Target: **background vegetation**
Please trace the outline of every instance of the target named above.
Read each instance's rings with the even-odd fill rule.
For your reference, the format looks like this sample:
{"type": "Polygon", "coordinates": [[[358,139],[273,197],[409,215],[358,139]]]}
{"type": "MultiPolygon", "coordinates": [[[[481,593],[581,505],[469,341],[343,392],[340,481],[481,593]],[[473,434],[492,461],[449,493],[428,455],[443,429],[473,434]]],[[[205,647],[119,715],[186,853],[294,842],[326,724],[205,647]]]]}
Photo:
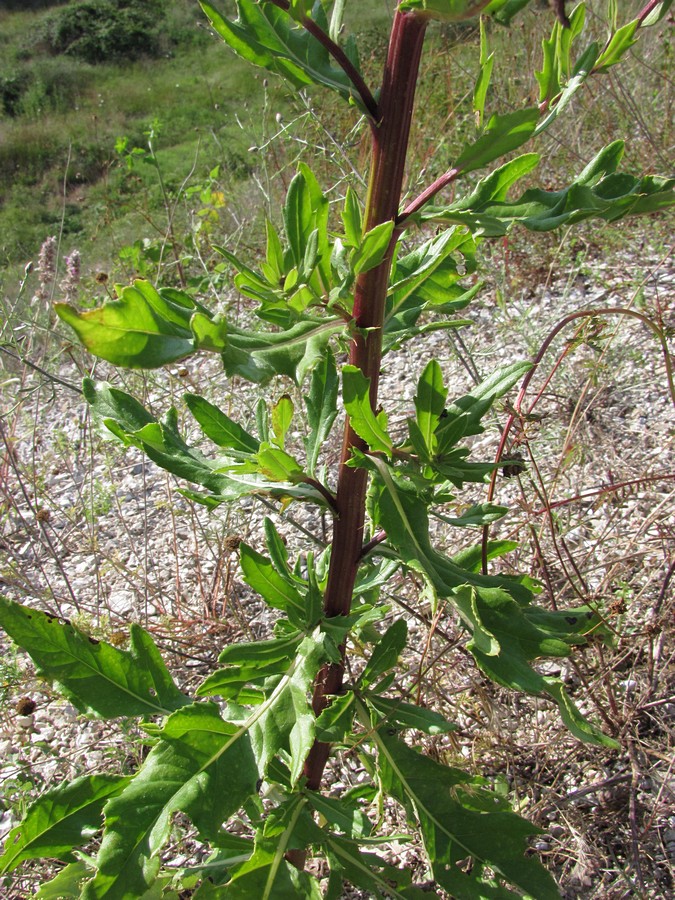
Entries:
{"type": "MultiPolygon", "coordinates": [[[[246,317],[246,307],[228,291],[227,269],[211,249],[221,243],[256,257],[261,212],[272,214],[309,142],[335,198],[364,171],[360,132],[327,95],[289,96],[277,81],[254,74],[212,39],[193,0],[158,3],[94,1],[4,3],[0,16],[0,265],[2,416],[0,576],[9,595],[71,607],[93,636],[121,634],[128,617],[148,622],[189,678],[212,660],[223,641],[264,632],[236,575],[236,541],[253,533],[260,514],[201,516],[138,459],[122,458],[94,433],[73,389],[91,365],[54,324],[49,303],[67,295],[88,306],[107,293],[109,283],[139,274],[168,283],[187,282],[246,317]],[[135,465],[144,476],[145,491],[131,490],[126,475],[135,465]],[[152,559],[161,550],[173,559],[169,578],[152,559]],[[50,255],[38,251],[49,236],[57,238],[50,255]]],[[[502,537],[517,537],[559,596],[591,596],[614,610],[617,644],[613,652],[596,648],[566,678],[589,684],[598,715],[624,736],[629,752],[614,755],[581,747],[556,730],[544,710],[487,686],[452,650],[459,634],[456,624],[420,615],[420,657],[414,661],[420,696],[432,696],[452,718],[458,698],[467,710],[458,736],[437,752],[473,760],[549,832],[543,852],[572,897],[667,896],[673,885],[672,740],[673,426],[661,360],[645,332],[618,322],[602,322],[559,345],[550,367],[559,366],[519,440],[531,474],[504,483],[501,496],[516,508],[502,537]]],[[[561,239],[515,235],[483,252],[489,257],[491,281],[478,314],[493,341],[477,343],[469,330],[444,348],[447,368],[459,382],[472,371],[489,372],[502,346],[511,354],[535,353],[553,323],[573,307],[616,300],[673,329],[672,218],[583,228],[561,239]]],[[[626,168],[665,173],[672,156],[672,22],[639,44],[627,65],[592,83],[593,96],[579,96],[574,128],[554,131],[548,141],[547,188],[561,183],[611,137],[628,137],[626,168]]],[[[81,770],[81,748],[109,757],[112,771],[134,765],[133,752],[116,746],[104,726],[76,724],[65,748],[46,729],[55,697],[8,651],[0,675],[7,822],[19,816],[29,791],[81,770]],[[17,705],[27,696],[38,700],[38,733],[18,722],[17,705]]],[[[414,143],[410,191],[421,172],[440,174],[457,153],[446,125],[454,115],[470,120],[473,30],[440,28],[425,61],[420,94],[427,97],[414,143]]],[[[504,111],[523,95],[522,73],[533,69],[551,22],[544,3],[511,34],[493,31],[504,70],[494,76],[504,111]]],[[[388,5],[374,0],[348,11],[370,67],[379,69],[389,16],[388,5]]],[[[195,373],[179,367],[144,384],[150,402],[179,394],[195,373]]],[[[24,897],[43,875],[29,869],[4,888],[11,897],[24,897]]],[[[605,1],[590,3],[599,35],[604,33],[605,1]]],[[[230,402],[253,407],[253,398],[237,397],[235,384],[230,402]]],[[[403,603],[414,585],[392,588],[403,603]]],[[[391,383],[389,399],[410,405],[391,383]]]]}

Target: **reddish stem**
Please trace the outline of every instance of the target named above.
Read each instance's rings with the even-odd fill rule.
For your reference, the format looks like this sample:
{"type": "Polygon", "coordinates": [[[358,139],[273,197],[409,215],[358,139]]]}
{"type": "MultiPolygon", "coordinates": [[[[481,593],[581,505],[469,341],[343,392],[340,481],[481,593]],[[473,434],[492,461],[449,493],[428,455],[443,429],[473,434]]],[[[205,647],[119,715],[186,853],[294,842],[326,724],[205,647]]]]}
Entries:
{"type": "MultiPolygon", "coordinates": [[[[360,73],[339,45],[332,40],[309,16],[303,16],[300,21],[302,25],[328,52],[343,70],[351,82],[373,121],[377,122],[379,118],[378,105],[360,73]]],[[[286,0],[269,0],[275,5],[286,12],[290,11],[290,3],[286,0]]]]}
{"type": "MultiPolygon", "coordinates": [[[[373,132],[373,151],[364,232],[379,224],[396,219],[400,204],[417,78],[427,22],[424,18],[410,13],[397,12],[394,19],[379,104],[380,120],[373,132]]],[[[337,514],[334,527],[330,568],[324,602],[324,612],[327,617],[346,615],[350,610],[354,585],[362,553],[367,481],[367,471],[348,466],[354,449],[366,449],[364,444],[347,423],[345,427],[336,499],[337,514]]],[[[382,349],[382,327],[393,251],[399,232],[395,232],[384,260],[379,266],[360,275],[356,281],[354,301],[354,333],[350,353],[350,363],[359,367],[370,380],[371,407],[376,408],[382,349]]],[[[318,716],[329,703],[329,697],[341,691],[345,666],[343,646],[341,663],[324,667],[317,679],[313,700],[314,713],[318,716]]],[[[308,756],[304,771],[309,789],[319,789],[331,745],[316,741],[308,756]]]]}

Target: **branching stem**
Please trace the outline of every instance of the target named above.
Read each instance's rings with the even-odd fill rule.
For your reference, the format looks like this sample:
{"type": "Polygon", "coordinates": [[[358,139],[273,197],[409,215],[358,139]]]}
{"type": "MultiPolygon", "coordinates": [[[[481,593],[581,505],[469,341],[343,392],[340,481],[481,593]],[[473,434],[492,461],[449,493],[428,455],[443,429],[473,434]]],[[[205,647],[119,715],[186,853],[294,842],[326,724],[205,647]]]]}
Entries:
{"type": "MultiPolygon", "coordinates": [[[[303,16],[300,20],[300,24],[324,47],[342,69],[352,83],[356,91],[368,112],[373,123],[378,123],[380,114],[377,103],[371,92],[360,73],[339,45],[327,34],[308,16],[303,16]]],[[[286,13],[290,11],[290,3],[286,0],[268,0],[286,13]]]]}

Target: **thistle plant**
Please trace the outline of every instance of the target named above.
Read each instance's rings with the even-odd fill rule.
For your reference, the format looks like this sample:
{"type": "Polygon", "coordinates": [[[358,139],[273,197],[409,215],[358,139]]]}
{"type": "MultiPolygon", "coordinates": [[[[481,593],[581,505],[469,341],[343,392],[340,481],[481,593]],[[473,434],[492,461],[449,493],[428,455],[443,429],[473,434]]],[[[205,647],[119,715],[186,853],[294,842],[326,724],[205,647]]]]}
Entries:
{"type": "MultiPolygon", "coordinates": [[[[470,442],[494,404],[532,369],[529,360],[512,362],[460,397],[450,397],[440,362],[431,357],[421,368],[405,435],[394,435],[377,393],[384,359],[431,332],[462,327],[464,311],[478,293],[476,247],[518,227],[541,233],[593,218],[607,222],[671,206],[675,179],[620,171],[623,146],[618,140],[601,149],[568,185],[556,190],[518,187],[541,164],[536,142],[592,78],[617,64],[644,31],[664,17],[671,3],[650,0],[635,19],[620,25],[617,3],[609,2],[611,30],[604,44],[586,40],[584,3],[569,12],[558,2],[538,73],[538,102],[509,111],[491,110],[491,27],[508,27],[531,0],[403,0],[395,11],[381,83],[375,91],[362,74],[356,40],[343,34],[341,0],[309,6],[300,0],[237,0],[237,19],[202,1],[213,30],[240,56],[284,78],[294,90],[328,89],[343,98],[370,131],[371,157],[365,200],[351,186],[332,208],[310,166],[301,163],[284,199],[282,229],[267,221],[265,258],[254,269],[225,246],[217,250],[234,269],[234,288],[254,304],[258,325],[242,329],[186,291],[139,282],[117,289],[117,299],[84,313],[63,302],[56,310],[91,353],[118,366],[149,369],[205,352],[221,357],[224,375],[261,388],[254,424],[235,420],[202,395],[186,393],[185,406],[212,450],[187,443],[174,408],[158,419],[132,396],[107,383],[84,382],[84,396],[111,433],[187,483],[182,494],[211,508],[253,496],[279,505],[311,504],[332,522],[330,545],[319,552],[311,545],[293,558],[272,519],[265,520],[265,553],[243,542],[239,548],[241,577],[277,615],[272,637],[229,645],[191,698],[177,688],[148,632],[132,623],[129,650],[90,640],[67,623],[3,599],[0,622],[65,696],[88,716],[140,718],[151,748],[139,771],[126,776],[88,775],[41,797],[9,836],[0,865],[6,873],[27,859],[45,855],[69,861],[54,881],[51,896],[126,898],[173,896],[186,889],[196,898],[340,897],[347,882],[375,897],[550,898],[560,896],[553,877],[527,848],[537,830],[480,778],[417,751],[414,735],[444,735],[456,727],[438,712],[416,704],[400,689],[395,670],[409,643],[406,619],[381,594],[397,573],[411,573],[427,587],[424,596],[453,610],[466,633],[466,648],[483,674],[498,685],[550,700],[576,739],[610,747],[617,743],[577,708],[561,679],[541,673],[540,659],[566,657],[609,633],[601,614],[591,606],[557,609],[530,577],[505,574],[494,565],[513,545],[488,539],[453,555],[436,548],[429,517],[444,510],[466,485],[486,482],[497,463],[470,459],[470,442]],[[403,198],[408,146],[425,35],[435,23],[475,21],[480,25],[478,71],[472,101],[476,124],[450,168],[416,196],[403,198]],[[386,803],[399,804],[426,857],[425,884],[416,883],[411,870],[390,865],[382,849],[389,837],[376,812],[386,803]],[[163,851],[173,829],[186,820],[211,854],[177,872],[163,868],[163,851]],[[330,760],[357,758],[370,779],[357,790],[337,792],[327,775],[330,760]],[[334,470],[325,462],[328,437],[344,418],[342,451],[334,470]],[[103,831],[96,857],[71,855],[102,822],[103,831]],[[304,422],[302,453],[288,438],[304,422]],[[297,410],[287,388],[296,386],[303,406],[297,410]]],[[[454,528],[490,525],[506,511],[488,501],[444,521],[454,528]]]]}

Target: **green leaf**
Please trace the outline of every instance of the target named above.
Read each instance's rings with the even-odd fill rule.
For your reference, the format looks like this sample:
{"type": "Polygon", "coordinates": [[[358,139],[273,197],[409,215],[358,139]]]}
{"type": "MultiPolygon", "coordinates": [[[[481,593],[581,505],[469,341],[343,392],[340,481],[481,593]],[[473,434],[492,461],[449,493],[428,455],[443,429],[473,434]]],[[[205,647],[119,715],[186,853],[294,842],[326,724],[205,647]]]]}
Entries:
{"type": "Polygon", "coordinates": [[[197,395],[186,393],[184,399],[190,411],[200,426],[205,435],[218,446],[231,449],[244,454],[254,454],[259,450],[260,442],[218,408],[202,397],[197,395]]]}
{"type": "Polygon", "coordinates": [[[477,125],[482,128],[483,122],[484,110],[487,93],[490,84],[494,60],[494,53],[489,53],[487,34],[485,23],[485,19],[481,16],[480,23],[480,71],[474,88],[473,101],[473,107],[476,117],[477,125]]]}
{"type": "Polygon", "coordinates": [[[565,87],[551,107],[548,113],[538,124],[534,133],[536,137],[548,128],[564,110],[577,92],[583,85],[594,69],[599,50],[597,44],[593,43],[587,49],[578,61],[572,74],[565,87]]]}
{"type": "Polygon", "coordinates": [[[256,836],[255,849],[250,858],[229,870],[231,878],[216,895],[224,900],[249,900],[253,897],[259,897],[263,900],[289,900],[298,896],[310,900],[321,900],[322,896],[317,879],[298,869],[286,861],[285,854],[292,849],[305,849],[309,838],[321,833],[307,812],[307,799],[301,795],[294,795],[282,806],[275,809],[265,824],[264,833],[256,836]]]}
{"type": "Polygon", "coordinates": [[[306,476],[300,464],[289,454],[282,450],[263,443],[260,447],[257,456],[260,471],[274,481],[296,483],[304,480],[306,476]]]}
{"type": "Polygon", "coordinates": [[[296,621],[302,620],[306,607],[306,600],[296,587],[280,574],[273,566],[271,561],[243,542],[239,547],[240,555],[240,564],[245,581],[251,587],[272,607],[293,615],[296,621]]]}
{"type": "Polygon", "coordinates": [[[41,885],[38,891],[34,896],[36,900],[78,900],[82,895],[82,889],[85,882],[93,876],[93,868],[81,859],[66,866],[50,881],[41,885]]]}
{"type": "Polygon", "coordinates": [[[392,699],[368,692],[364,698],[366,704],[377,712],[378,716],[386,721],[387,726],[406,729],[413,728],[429,735],[448,733],[456,730],[457,726],[446,720],[444,716],[432,710],[396,699],[392,699]]]}
{"type": "Polygon", "coordinates": [[[283,331],[271,332],[249,332],[230,330],[227,347],[222,354],[225,371],[229,376],[238,375],[255,383],[264,383],[275,375],[286,375],[299,385],[304,378],[323,357],[330,339],[346,330],[345,322],[335,317],[311,318],[306,316],[302,321],[283,331]]]}
{"type": "Polygon", "coordinates": [[[416,11],[423,12],[431,18],[444,22],[461,22],[476,17],[483,8],[488,6],[490,0],[404,0],[399,5],[399,9],[403,11],[416,11]]]}
{"type": "Polygon", "coordinates": [[[637,18],[617,30],[612,36],[608,44],[599,56],[595,64],[595,72],[602,72],[606,71],[612,66],[619,62],[625,54],[637,41],[635,35],[640,23],[637,18]]]}
{"type": "Polygon", "coordinates": [[[378,642],[372,652],[367,664],[359,679],[359,688],[366,687],[371,684],[382,675],[392,671],[397,665],[399,657],[405,648],[407,641],[407,625],[403,619],[397,619],[387,630],[378,642]]]}
{"type": "Polygon", "coordinates": [[[383,414],[376,416],[372,409],[370,401],[370,379],[366,378],[358,367],[350,365],[345,365],[342,370],[343,384],[343,400],[344,406],[349,416],[351,425],[354,430],[368,445],[372,451],[391,455],[393,448],[392,441],[386,430],[386,418],[383,414]]]}
{"type": "Polygon", "coordinates": [[[329,706],[321,712],[316,721],[316,737],[319,741],[330,743],[344,740],[346,736],[351,734],[355,709],[353,692],[348,691],[343,694],[333,698],[329,706]]]}
{"type": "Polygon", "coordinates": [[[385,790],[406,807],[410,821],[419,825],[436,881],[454,896],[479,898],[492,895],[482,893],[483,880],[482,871],[486,865],[521,891],[540,900],[559,900],[559,892],[552,877],[536,858],[528,855],[529,838],[541,831],[515,814],[493,792],[480,788],[480,783],[459,770],[441,765],[389,735],[385,729],[373,731],[373,740],[378,750],[380,776],[385,790]],[[464,864],[468,857],[472,863],[468,868],[464,864]]]}
{"type": "Polygon", "coordinates": [[[54,682],[58,690],[83,713],[104,718],[167,714],[190,702],[175,685],[151,637],[133,622],[130,627],[130,648],[127,652],[102,641],[96,641],[76,629],[68,622],[62,623],[43,612],[26,607],[0,596],[0,623],[9,636],[30,655],[36,666],[37,674],[54,682]]]}
{"type": "Polygon", "coordinates": [[[361,808],[357,800],[351,797],[345,796],[338,798],[312,791],[307,791],[306,796],[309,804],[331,825],[337,828],[348,837],[356,839],[369,837],[372,830],[372,825],[368,817],[361,808]]]}
{"type": "Polygon", "coordinates": [[[173,818],[176,813],[183,812],[192,820],[201,840],[217,842],[222,823],[238,810],[248,797],[255,794],[259,774],[246,727],[225,723],[214,703],[198,703],[182,709],[170,716],[161,731],[160,740],[153,748],[142,767],[121,794],[111,800],[105,808],[105,831],[97,858],[98,872],[82,893],[83,900],[98,900],[115,897],[141,897],[156,879],[160,865],[159,852],[170,836],[173,818]]]}
{"type": "Polygon", "coordinates": [[[304,763],[315,737],[315,719],[310,700],[315,678],[323,665],[330,662],[337,662],[340,658],[338,650],[328,636],[317,631],[303,639],[290,666],[277,683],[268,699],[253,712],[246,725],[259,769],[262,775],[273,756],[281,749],[287,749],[290,756],[290,779],[294,784],[301,775],[304,763]]]}
{"type": "Polygon", "coordinates": [[[534,131],[540,115],[537,106],[501,115],[494,114],[488,122],[484,134],[471,144],[466,146],[455,163],[455,167],[465,173],[482,168],[494,160],[516,149],[529,140],[534,131]]]}
{"type": "Polygon", "coordinates": [[[642,27],[652,26],[662,19],[668,12],[672,4],[672,0],[662,0],[662,2],[656,4],[651,11],[642,22],[642,27]]]}
{"type": "Polygon", "coordinates": [[[530,0],[493,0],[485,7],[484,12],[489,15],[502,25],[509,25],[514,17],[532,1],[530,0]]]}
{"type": "Polygon", "coordinates": [[[326,853],[331,870],[337,872],[340,877],[356,887],[368,892],[368,895],[383,900],[388,897],[397,900],[406,900],[428,896],[421,891],[407,890],[411,884],[412,874],[410,869],[392,866],[377,854],[363,851],[353,842],[332,833],[326,837],[326,853]]]}
{"type": "Polygon", "coordinates": [[[463,437],[478,434],[483,432],[482,419],[495,401],[513,387],[532,368],[528,361],[517,361],[498,370],[478,385],[472,388],[470,393],[457,399],[445,409],[445,413],[436,430],[436,450],[439,457],[449,452],[463,437]]]}
{"type": "Polygon", "coordinates": [[[220,695],[229,699],[238,700],[241,689],[246,685],[262,684],[268,677],[285,674],[295,656],[302,637],[301,632],[295,632],[280,638],[276,638],[266,641],[241,643],[230,645],[220,654],[219,662],[225,664],[225,668],[215,670],[203,681],[196,691],[196,696],[207,696],[220,695]]]}
{"type": "Polygon", "coordinates": [[[431,360],[425,368],[419,380],[416,395],[414,399],[416,411],[416,420],[419,431],[429,455],[433,454],[436,448],[436,431],[444,411],[447,394],[447,390],[443,383],[443,376],[441,368],[437,360],[431,360]]]}
{"type": "Polygon", "coordinates": [[[483,526],[497,521],[505,516],[509,512],[508,507],[499,506],[489,503],[483,503],[472,506],[467,509],[458,517],[452,517],[436,512],[436,517],[445,522],[456,527],[483,526]]]}
{"type": "Polygon", "coordinates": [[[60,318],[74,329],[78,337],[89,352],[116,365],[135,368],[155,368],[188,356],[197,349],[197,342],[190,328],[191,317],[198,307],[193,303],[189,306],[166,299],[147,282],[139,280],[131,286],[118,289],[119,299],[107,302],[102,307],[82,312],[65,303],[55,303],[55,309],[60,318]]]}
{"type": "Polygon", "coordinates": [[[285,441],[285,437],[291,424],[294,412],[294,406],[291,397],[287,394],[283,394],[272,408],[271,417],[272,430],[275,438],[275,442],[279,448],[284,449],[285,441]]]}
{"type": "Polygon", "coordinates": [[[391,220],[377,225],[366,233],[353,253],[350,259],[350,265],[355,275],[368,271],[380,265],[390,245],[395,222],[391,220]]]}
{"type": "MultiPolygon", "coordinates": [[[[334,65],[326,49],[312,36],[302,29],[296,27],[292,17],[271,3],[257,3],[252,0],[237,0],[238,19],[233,23],[221,16],[211,4],[200,0],[203,9],[215,30],[236,53],[253,64],[281,75],[295,88],[304,88],[314,84],[330,88],[363,109],[360,98],[343,69],[334,65]]],[[[326,34],[329,28],[321,5],[315,5],[312,12],[312,18],[326,34]]]]}
{"type": "Polygon", "coordinates": [[[416,324],[424,311],[441,316],[441,327],[457,327],[467,323],[463,320],[452,320],[450,315],[466,306],[481,287],[480,282],[469,288],[459,283],[465,274],[469,274],[475,270],[475,243],[463,228],[450,228],[415,249],[405,256],[395,259],[385,313],[383,348],[385,353],[398,343],[412,338],[427,328],[432,329],[439,326],[434,322],[421,327],[416,324]],[[465,273],[460,275],[456,256],[460,257],[465,273]]]}
{"type": "Polygon", "coordinates": [[[281,279],[283,279],[286,273],[283,255],[283,251],[278,234],[271,221],[267,218],[266,223],[266,233],[267,237],[266,252],[266,261],[271,270],[275,284],[278,285],[281,279]]]}
{"type": "Polygon", "coordinates": [[[403,562],[412,569],[423,574],[438,596],[448,598],[458,610],[472,638],[467,645],[482,670],[500,684],[533,694],[546,693],[559,703],[563,719],[577,737],[597,744],[616,746],[613,741],[587,721],[580,727],[581,715],[574,707],[559,681],[539,675],[532,666],[532,661],[544,656],[565,656],[570,654],[572,645],[585,642],[584,632],[563,632],[559,617],[531,605],[532,592],[524,585],[504,577],[479,575],[461,568],[431,546],[426,503],[403,484],[384,461],[376,457],[363,457],[363,462],[378,475],[382,488],[377,499],[378,519],[387,532],[388,543],[397,549],[403,562]]]}
{"type": "Polygon", "coordinates": [[[573,224],[591,218],[614,221],[629,215],[640,215],[664,209],[675,204],[675,179],[656,176],[635,177],[615,171],[623,153],[623,142],[617,141],[604,148],[585,168],[570,186],[557,191],[527,190],[517,200],[488,203],[468,210],[466,203],[441,209],[426,208],[422,217],[423,221],[461,221],[473,230],[491,235],[503,234],[515,222],[532,231],[541,232],[552,230],[566,224],[573,224]]]}
{"type": "Polygon", "coordinates": [[[342,213],[342,217],[345,233],[346,243],[351,247],[356,248],[360,246],[362,239],[362,234],[363,226],[361,205],[355,192],[351,187],[348,187],[344,206],[342,213]]]}
{"type": "Polygon", "coordinates": [[[109,798],[119,793],[129,781],[128,777],[113,775],[93,775],[81,777],[45,792],[28,809],[20,824],[11,830],[5,841],[5,850],[0,859],[0,873],[5,874],[27,859],[50,857],[63,860],[71,859],[72,848],[87,842],[102,826],[102,814],[103,806],[109,798]]]}
{"type": "Polygon", "coordinates": [[[308,429],[304,439],[307,457],[307,470],[313,478],[319,454],[330,433],[337,414],[337,402],[339,382],[333,353],[328,349],[313,371],[308,395],[304,395],[308,429]]]}

